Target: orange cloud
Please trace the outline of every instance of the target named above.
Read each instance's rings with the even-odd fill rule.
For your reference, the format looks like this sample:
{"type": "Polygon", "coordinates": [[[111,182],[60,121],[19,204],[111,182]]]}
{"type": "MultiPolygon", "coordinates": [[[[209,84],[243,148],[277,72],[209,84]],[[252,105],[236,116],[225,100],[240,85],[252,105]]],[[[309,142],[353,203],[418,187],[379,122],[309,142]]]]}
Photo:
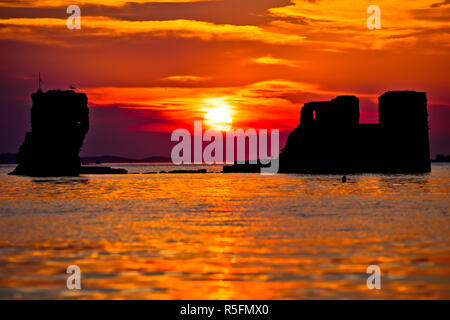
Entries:
{"type": "Polygon", "coordinates": [[[211,79],[211,77],[190,76],[188,75],[181,75],[179,76],[172,76],[166,77],[161,80],[165,81],[184,82],[194,82],[205,81],[211,79]]]}
{"type": "MultiPolygon", "coordinates": [[[[131,1],[125,0],[82,0],[75,3],[70,3],[66,0],[32,0],[30,1],[0,1],[0,5],[4,6],[13,7],[21,7],[25,6],[30,7],[50,7],[67,6],[73,4],[80,6],[85,5],[94,5],[115,6],[119,7],[125,5],[131,1]]],[[[180,3],[195,2],[214,1],[218,0],[134,0],[131,2],[138,3],[147,3],[151,2],[156,3],[180,3]]]]}
{"type": "MultiPolygon", "coordinates": [[[[191,20],[139,21],[132,21],[112,19],[104,17],[86,17],[81,20],[81,29],[79,34],[85,36],[109,36],[146,35],[156,37],[167,37],[171,36],[185,38],[198,38],[202,40],[237,40],[262,42],[272,44],[299,44],[303,42],[303,37],[298,35],[289,35],[272,32],[258,26],[242,25],[218,24],[207,22],[191,20]]],[[[8,26],[0,30],[0,39],[19,39],[27,41],[40,41],[53,40],[57,39],[63,43],[70,45],[71,38],[67,35],[76,35],[75,31],[65,30],[66,23],[66,19],[46,18],[15,18],[11,19],[0,19],[0,25],[8,26]],[[47,29],[48,33],[42,34],[42,28],[47,29]]]]}
{"type": "Polygon", "coordinates": [[[270,56],[264,56],[266,57],[262,57],[251,59],[252,62],[261,64],[276,65],[284,65],[292,67],[296,67],[297,65],[295,61],[284,59],[278,58],[274,58],[270,56]]]}
{"type": "MultiPolygon", "coordinates": [[[[417,0],[402,2],[394,0],[380,0],[375,3],[381,9],[381,30],[368,30],[366,23],[369,16],[366,12],[367,8],[371,3],[364,0],[351,0],[337,1],[329,0],[313,1],[293,0],[293,5],[270,9],[270,14],[276,19],[270,23],[274,29],[287,34],[299,34],[306,36],[308,44],[316,44],[322,46],[322,50],[331,51],[338,51],[349,48],[363,50],[394,49],[398,47],[415,47],[419,38],[423,41],[434,35],[448,34],[450,30],[450,12],[448,2],[436,7],[437,0],[417,0]]],[[[449,47],[448,37],[444,37],[444,41],[435,45],[443,47],[449,47]]]]}

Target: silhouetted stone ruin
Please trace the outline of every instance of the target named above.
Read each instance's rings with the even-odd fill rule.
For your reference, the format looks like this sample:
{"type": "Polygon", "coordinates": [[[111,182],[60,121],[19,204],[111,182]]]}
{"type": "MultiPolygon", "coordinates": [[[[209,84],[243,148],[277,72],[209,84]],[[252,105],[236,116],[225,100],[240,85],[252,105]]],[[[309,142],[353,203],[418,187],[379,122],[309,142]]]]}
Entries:
{"type": "MultiPolygon", "coordinates": [[[[365,172],[384,173],[419,173],[431,171],[430,162],[428,127],[427,100],[426,93],[410,91],[391,91],[379,96],[379,124],[359,124],[359,99],[354,96],[340,96],[330,101],[312,102],[305,103],[301,111],[300,123],[290,134],[279,158],[280,172],[285,173],[361,173],[365,172]]],[[[243,172],[241,165],[235,164],[223,172],[243,172]]]]}
{"type": "Polygon", "coordinates": [[[59,90],[52,90],[44,93],[41,89],[31,95],[33,103],[31,111],[31,132],[26,133],[25,140],[22,144],[17,155],[18,167],[10,174],[34,176],[75,176],[81,173],[124,173],[122,172],[110,172],[117,169],[90,167],[81,167],[79,155],[85,136],[89,129],[89,110],[87,104],[88,99],[85,93],[77,93],[72,90],[63,91],[59,90]]]}
{"type": "Polygon", "coordinates": [[[394,91],[386,93],[379,97],[379,124],[359,124],[359,99],[353,96],[342,96],[327,102],[314,102],[306,103],[301,112],[300,124],[289,136],[285,147],[280,154],[280,172],[336,173],[361,172],[430,172],[430,164],[426,93],[410,91],[394,91]]]}
{"type": "Polygon", "coordinates": [[[89,128],[89,110],[87,104],[87,94],[70,91],[53,90],[45,93],[39,90],[31,96],[33,103],[31,111],[31,132],[26,133],[25,140],[21,146],[17,155],[18,165],[12,174],[36,176],[47,176],[78,175],[81,165],[78,155],[85,136],[89,128]]]}

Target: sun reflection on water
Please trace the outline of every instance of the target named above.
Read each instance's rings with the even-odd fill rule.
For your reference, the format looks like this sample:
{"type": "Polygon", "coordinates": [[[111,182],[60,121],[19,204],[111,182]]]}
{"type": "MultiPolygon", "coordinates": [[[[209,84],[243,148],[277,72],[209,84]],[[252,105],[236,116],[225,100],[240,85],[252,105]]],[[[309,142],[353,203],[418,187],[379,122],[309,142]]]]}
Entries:
{"type": "Polygon", "coordinates": [[[33,179],[0,175],[0,297],[199,299],[386,298],[450,298],[449,211],[450,166],[434,167],[431,175],[353,175],[345,185],[335,176],[232,174],[209,173],[202,175],[163,175],[89,176],[77,178],[33,179]],[[82,270],[82,291],[72,292],[65,289],[66,267],[76,263],[82,270]],[[365,270],[372,263],[382,268],[382,290],[368,290],[365,285],[367,277],[365,270]]]}

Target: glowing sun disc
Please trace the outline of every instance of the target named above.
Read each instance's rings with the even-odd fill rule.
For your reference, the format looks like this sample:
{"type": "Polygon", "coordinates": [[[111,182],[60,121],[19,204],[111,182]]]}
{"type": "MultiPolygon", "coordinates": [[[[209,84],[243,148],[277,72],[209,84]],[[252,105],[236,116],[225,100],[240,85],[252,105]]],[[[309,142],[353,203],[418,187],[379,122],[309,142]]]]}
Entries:
{"type": "Polygon", "coordinates": [[[212,129],[220,131],[226,131],[231,129],[232,125],[232,118],[229,111],[225,108],[221,107],[216,107],[218,108],[214,108],[210,109],[204,117],[205,121],[206,124],[212,129]]]}

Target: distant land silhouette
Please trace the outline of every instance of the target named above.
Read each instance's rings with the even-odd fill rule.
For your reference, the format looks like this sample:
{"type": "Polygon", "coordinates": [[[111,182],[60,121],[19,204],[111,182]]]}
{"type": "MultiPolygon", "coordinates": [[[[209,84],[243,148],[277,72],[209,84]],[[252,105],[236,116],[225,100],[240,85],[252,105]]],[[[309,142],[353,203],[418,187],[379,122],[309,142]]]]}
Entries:
{"type": "Polygon", "coordinates": [[[450,162],[450,155],[445,156],[440,154],[438,154],[435,159],[431,160],[433,162],[450,162]]]}
{"type": "MultiPolygon", "coordinates": [[[[104,156],[92,156],[80,157],[81,164],[85,164],[116,163],[164,163],[171,162],[171,158],[162,156],[154,156],[137,159],[117,156],[106,155],[104,156]]],[[[0,164],[17,164],[17,154],[9,153],[0,154],[0,164]]]]}
{"type": "Polygon", "coordinates": [[[171,158],[169,157],[158,156],[154,156],[138,159],[130,158],[115,156],[92,156],[88,157],[81,157],[81,164],[104,163],[161,163],[172,162],[171,158]]]}
{"type": "MultiPolygon", "coordinates": [[[[428,129],[427,97],[425,92],[405,91],[389,91],[379,97],[379,124],[360,124],[359,99],[354,96],[339,96],[330,101],[308,102],[301,108],[300,123],[289,135],[285,146],[282,150],[279,157],[279,173],[309,173],[313,174],[352,173],[362,173],[366,172],[381,173],[422,173],[431,171],[428,129]]],[[[224,166],[223,172],[259,172],[260,164],[235,164],[231,166],[224,166]]]]}
{"type": "MultiPolygon", "coordinates": [[[[82,164],[118,163],[170,163],[172,162],[170,157],[155,156],[138,159],[122,157],[114,156],[89,156],[80,158],[82,164]]],[[[12,153],[4,153],[0,155],[0,164],[17,164],[17,155],[12,153]]],[[[431,162],[450,162],[450,155],[447,156],[439,154],[434,158],[436,159],[431,159],[431,162]]]]}
{"type": "Polygon", "coordinates": [[[97,174],[114,173],[126,173],[125,169],[114,169],[107,167],[82,167],[79,155],[85,136],[89,129],[89,110],[87,104],[87,96],[83,93],[77,93],[72,90],[52,90],[44,92],[40,89],[31,96],[33,103],[31,110],[31,132],[27,132],[24,141],[20,147],[17,156],[18,165],[11,174],[16,175],[39,176],[76,176],[83,173],[97,174]]]}

